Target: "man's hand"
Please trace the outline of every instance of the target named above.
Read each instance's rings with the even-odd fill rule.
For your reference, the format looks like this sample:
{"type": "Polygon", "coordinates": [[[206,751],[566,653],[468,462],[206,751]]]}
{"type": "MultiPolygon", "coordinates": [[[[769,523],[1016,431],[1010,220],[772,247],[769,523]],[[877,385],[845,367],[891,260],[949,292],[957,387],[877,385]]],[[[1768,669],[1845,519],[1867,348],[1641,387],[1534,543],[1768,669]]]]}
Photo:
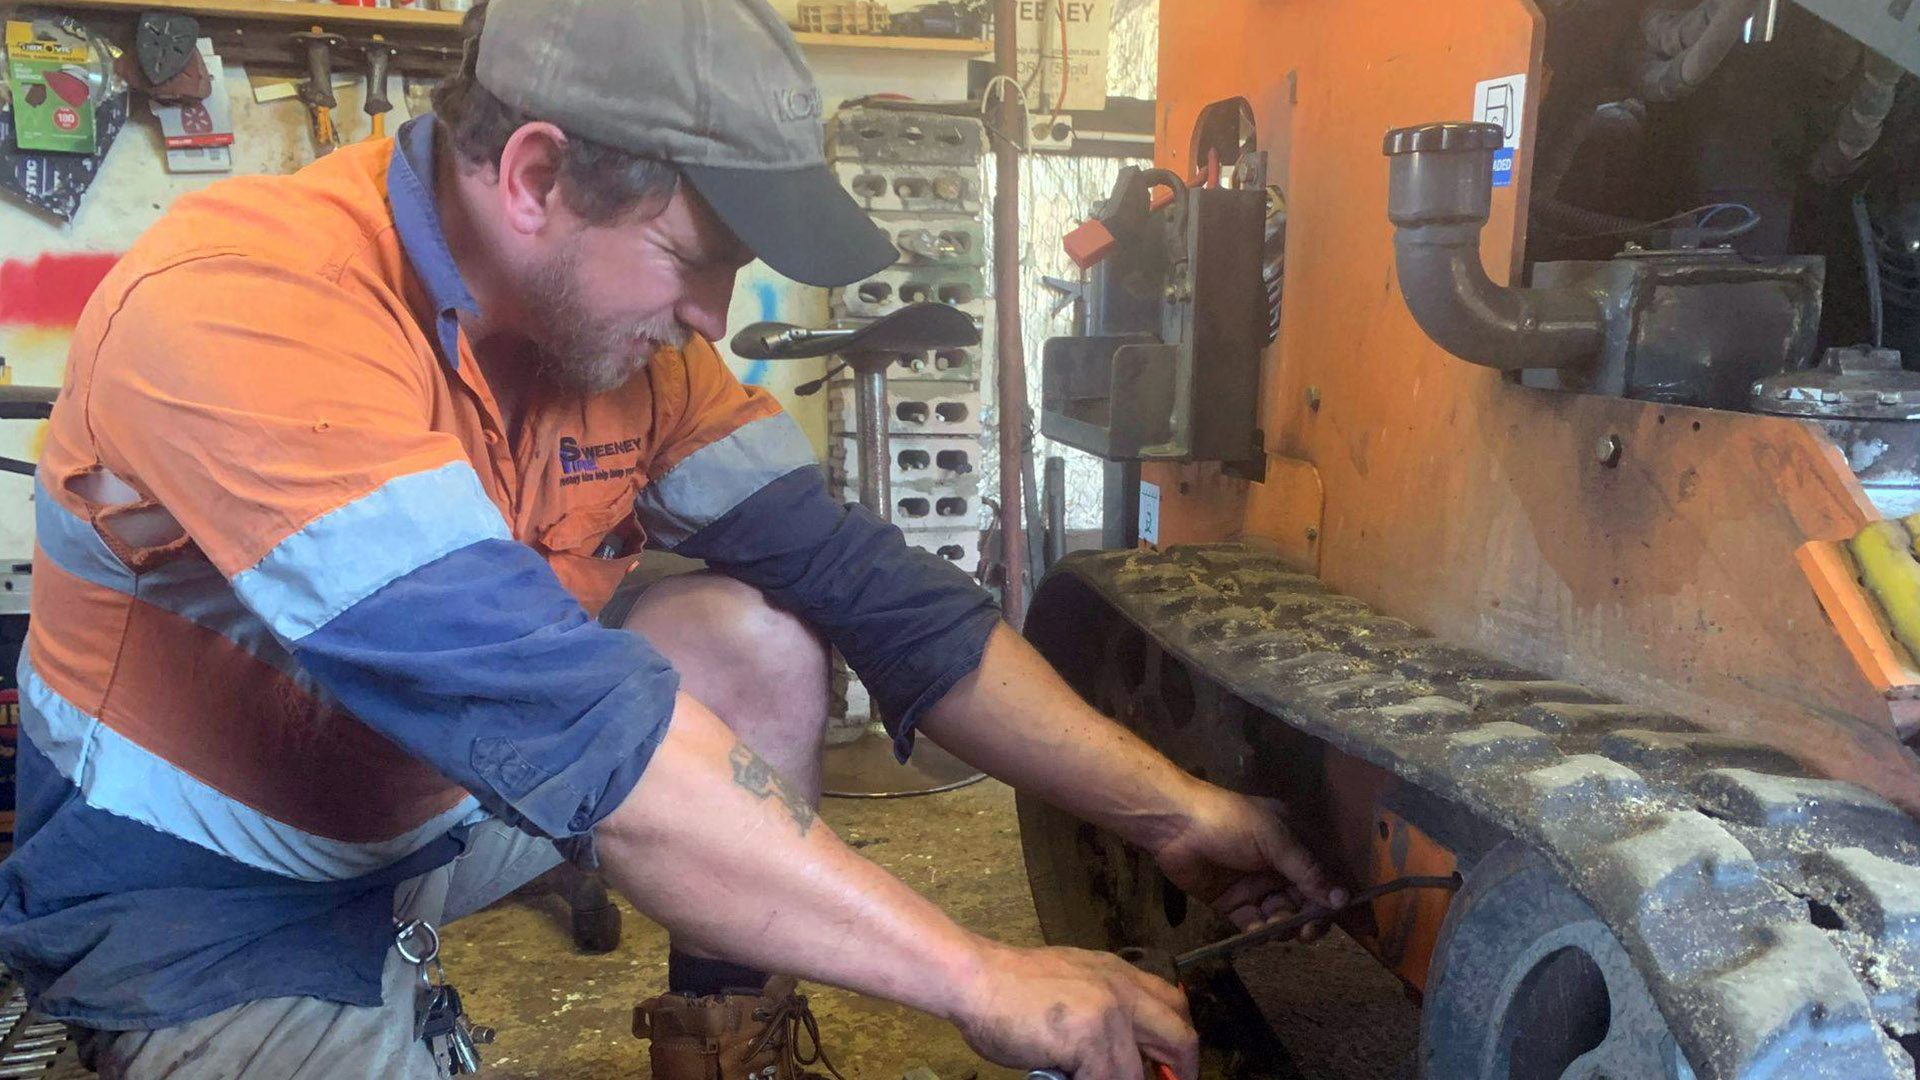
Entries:
{"type": "Polygon", "coordinates": [[[1198,1046],[1184,993],[1165,981],[1137,969],[1112,954],[1064,948],[1018,949],[995,945],[983,952],[982,968],[972,980],[974,990],[955,1022],[971,1048],[996,1064],[1019,1068],[1057,1067],[1076,1080],[1143,1080],[1143,1057],[1170,1065],[1182,1080],[1195,1080],[1198,1067],[1198,1046]]]}
{"type": "MultiPolygon", "coordinates": [[[[1197,784],[1183,819],[1152,852],[1165,875],[1181,889],[1216,908],[1242,930],[1292,916],[1310,904],[1332,909],[1345,903],[1347,891],[1335,887],[1323,869],[1281,822],[1282,807],[1277,801],[1236,794],[1209,784],[1197,784]]],[[[1302,937],[1310,939],[1324,932],[1324,924],[1309,927],[1302,937]]]]}

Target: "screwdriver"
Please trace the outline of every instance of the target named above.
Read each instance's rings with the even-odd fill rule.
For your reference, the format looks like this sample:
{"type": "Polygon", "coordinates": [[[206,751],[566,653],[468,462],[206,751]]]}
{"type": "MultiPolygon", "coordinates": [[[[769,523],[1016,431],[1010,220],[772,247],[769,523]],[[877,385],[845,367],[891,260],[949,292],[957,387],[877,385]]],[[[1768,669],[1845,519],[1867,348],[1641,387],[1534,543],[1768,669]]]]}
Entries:
{"type": "MultiPolygon", "coordinates": [[[[1286,920],[1257,927],[1176,955],[1157,948],[1123,947],[1116,954],[1136,967],[1181,986],[1180,973],[1195,966],[1292,933],[1338,913],[1398,892],[1413,889],[1433,889],[1458,890],[1461,878],[1456,874],[1444,876],[1404,876],[1365,889],[1351,895],[1344,904],[1331,907],[1312,905],[1286,920]]],[[[1028,1071],[1025,1080],[1072,1080],[1069,1074],[1059,1068],[1041,1068],[1028,1071]]],[[[1179,1080],[1170,1065],[1162,1062],[1151,1062],[1155,1080],[1179,1080]]]]}

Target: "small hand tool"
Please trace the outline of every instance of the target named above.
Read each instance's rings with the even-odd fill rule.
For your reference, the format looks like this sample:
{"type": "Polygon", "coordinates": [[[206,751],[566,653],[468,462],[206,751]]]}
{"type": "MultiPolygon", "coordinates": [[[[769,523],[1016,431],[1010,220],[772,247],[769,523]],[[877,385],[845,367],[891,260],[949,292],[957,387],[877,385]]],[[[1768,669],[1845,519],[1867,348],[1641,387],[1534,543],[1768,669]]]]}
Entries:
{"type": "MultiPolygon", "coordinates": [[[[1184,988],[1181,976],[1184,972],[1208,961],[1226,957],[1249,947],[1292,934],[1309,925],[1388,895],[1410,889],[1458,889],[1461,881],[1454,875],[1444,876],[1408,876],[1394,879],[1353,893],[1345,903],[1331,908],[1312,905],[1288,919],[1259,926],[1177,955],[1163,949],[1147,947],[1124,947],[1116,954],[1134,966],[1184,988]]],[[[1029,1070],[1026,1080],[1071,1080],[1069,1074],[1057,1067],[1029,1070]]],[[[1178,1080],[1170,1066],[1162,1062],[1150,1062],[1155,1080],[1178,1080]]]]}

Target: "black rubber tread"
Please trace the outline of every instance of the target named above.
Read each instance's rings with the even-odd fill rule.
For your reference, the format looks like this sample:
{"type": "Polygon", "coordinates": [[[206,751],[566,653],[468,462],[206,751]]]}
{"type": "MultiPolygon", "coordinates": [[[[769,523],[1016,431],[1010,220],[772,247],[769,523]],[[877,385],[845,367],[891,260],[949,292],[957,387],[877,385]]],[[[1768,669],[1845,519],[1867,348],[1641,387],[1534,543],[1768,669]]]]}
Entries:
{"type": "MultiPolygon", "coordinates": [[[[1539,850],[1597,912],[1637,962],[1676,1039],[1703,1080],[1912,1078],[1916,1067],[1896,1037],[1920,1033],[1920,823],[1858,786],[1807,777],[1804,766],[1776,750],[1700,731],[1684,718],[1614,702],[1577,684],[1545,679],[1433,639],[1245,546],[1211,545],[1168,550],[1074,555],[1058,565],[1036,597],[1027,632],[1048,652],[1047,607],[1069,594],[1056,580],[1078,579],[1184,663],[1290,726],[1382,767],[1539,850]]],[[[1060,634],[1085,633],[1085,610],[1076,624],[1060,634]]]]}

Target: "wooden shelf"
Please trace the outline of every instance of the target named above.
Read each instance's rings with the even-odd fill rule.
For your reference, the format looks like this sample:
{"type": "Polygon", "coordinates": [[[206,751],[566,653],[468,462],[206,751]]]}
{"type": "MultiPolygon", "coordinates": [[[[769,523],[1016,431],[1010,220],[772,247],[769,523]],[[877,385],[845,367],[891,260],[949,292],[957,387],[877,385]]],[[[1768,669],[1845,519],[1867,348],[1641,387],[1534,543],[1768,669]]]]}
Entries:
{"type": "MultiPolygon", "coordinates": [[[[270,21],[369,30],[402,30],[457,33],[464,15],[459,12],[397,8],[376,8],[303,0],[46,0],[50,8],[122,12],[177,11],[202,17],[251,22],[270,21]]],[[[987,56],[991,51],[991,43],[980,40],[873,35],[795,33],[802,48],[836,48],[971,57],[987,56]]]]}
{"type": "Polygon", "coordinates": [[[368,30],[402,30],[458,32],[463,16],[461,12],[365,7],[300,0],[50,0],[46,6],[59,9],[126,12],[177,11],[201,17],[253,22],[268,21],[322,25],[335,28],[358,28],[368,30]]]}
{"type": "Polygon", "coordinates": [[[990,42],[971,39],[910,37],[902,36],[834,34],[795,32],[796,40],[805,48],[841,48],[926,54],[942,54],[960,57],[983,57],[990,54],[993,47],[990,42]]]}

